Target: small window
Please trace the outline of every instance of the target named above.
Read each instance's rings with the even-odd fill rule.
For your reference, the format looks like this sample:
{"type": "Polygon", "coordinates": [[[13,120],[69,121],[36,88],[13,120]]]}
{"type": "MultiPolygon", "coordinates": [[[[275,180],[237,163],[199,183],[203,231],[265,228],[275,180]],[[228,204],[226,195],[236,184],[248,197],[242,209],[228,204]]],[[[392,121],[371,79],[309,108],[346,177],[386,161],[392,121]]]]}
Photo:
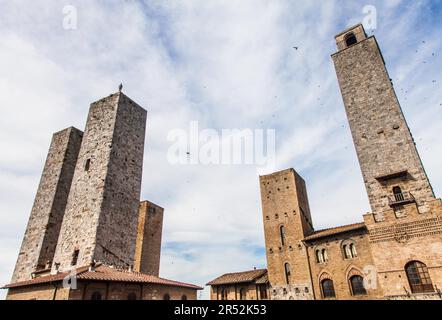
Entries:
{"type": "Polygon", "coordinates": [[[188,300],[186,295],[182,295],[181,300],[188,300]]]}
{"type": "Polygon", "coordinates": [[[286,283],[289,284],[290,284],[291,275],[290,266],[287,262],[284,266],[286,278],[286,283]]]}
{"type": "Polygon", "coordinates": [[[102,300],[102,296],[100,292],[96,291],[94,292],[93,293],[91,297],[91,300],[102,300]]]}
{"type": "Polygon", "coordinates": [[[90,169],[91,159],[87,159],[85,163],[85,171],[89,171],[90,169]]]}
{"type": "Polygon", "coordinates": [[[434,288],[429,274],[427,266],[421,262],[417,261],[412,261],[406,265],[405,269],[408,279],[412,293],[419,293],[434,292],[434,288]]]}
{"type": "Polygon", "coordinates": [[[148,210],[149,213],[155,213],[156,211],[157,210],[153,207],[149,207],[148,210]]]}
{"type": "Polygon", "coordinates": [[[394,188],[393,186],[393,194],[396,201],[401,202],[399,201],[404,201],[405,199],[405,197],[403,193],[401,188],[399,186],[395,186],[394,188]]]}
{"type": "Polygon", "coordinates": [[[244,288],[241,288],[239,293],[240,295],[240,300],[246,300],[246,292],[244,288]]]}
{"type": "Polygon", "coordinates": [[[79,254],[79,250],[75,250],[72,256],[71,265],[72,266],[73,266],[77,265],[79,254]]]}
{"type": "Polygon", "coordinates": [[[262,300],[266,300],[268,299],[267,290],[267,286],[265,285],[261,285],[259,286],[260,298],[262,300]]]}
{"type": "Polygon", "coordinates": [[[353,296],[354,295],[365,295],[367,294],[366,290],[364,286],[363,279],[361,276],[357,275],[354,276],[350,278],[350,283],[353,296]]]}
{"type": "Polygon", "coordinates": [[[352,240],[349,240],[345,242],[345,243],[342,247],[342,249],[343,255],[345,259],[352,259],[356,257],[357,257],[356,245],[355,244],[352,240]]]}
{"type": "Polygon", "coordinates": [[[357,43],[357,39],[354,33],[350,33],[346,35],[345,40],[347,47],[351,46],[357,43]]]}
{"type": "Polygon", "coordinates": [[[127,297],[127,300],[137,300],[137,297],[135,293],[129,293],[127,297]]]}
{"type": "Polygon", "coordinates": [[[334,298],[336,297],[334,287],[333,281],[329,279],[326,279],[321,282],[321,287],[322,293],[324,298],[334,298]]]}
{"type": "Polygon", "coordinates": [[[224,288],[222,288],[221,293],[221,300],[227,300],[227,290],[224,288]]]}
{"type": "Polygon", "coordinates": [[[323,263],[328,261],[328,257],[327,250],[324,248],[320,249],[317,249],[315,253],[316,253],[316,259],[317,263],[323,263]]]}
{"type": "Polygon", "coordinates": [[[163,300],[171,300],[170,295],[169,294],[165,294],[163,297],[163,300]]]}
{"type": "Polygon", "coordinates": [[[286,237],[285,227],[283,226],[280,227],[280,233],[281,243],[284,247],[285,243],[286,237]]]}

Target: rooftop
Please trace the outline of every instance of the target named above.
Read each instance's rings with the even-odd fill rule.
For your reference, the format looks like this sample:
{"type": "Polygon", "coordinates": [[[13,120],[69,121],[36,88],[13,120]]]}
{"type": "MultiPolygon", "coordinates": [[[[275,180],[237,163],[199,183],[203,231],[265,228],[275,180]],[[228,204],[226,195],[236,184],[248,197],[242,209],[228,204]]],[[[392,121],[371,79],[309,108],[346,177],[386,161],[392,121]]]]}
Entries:
{"type": "MultiPolygon", "coordinates": [[[[166,279],[141,273],[118,269],[104,265],[98,264],[92,272],[88,267],[81,267],[76,269],[77,280],[116,282],[129,282],[134,283],[155,284],[167,286],[171,286],[189,288],[197,290],[202,290],[203,288],[195,285],[166,279]]],[[[70,275],[70,272],[63,272],[61,273],[39,277],[24,281],[8,284],[2,288],[5,289],[29,286],[40,284],[59,282],[70,275]]]]}
{"type": "Polygon", "coordinates": [[[365,229],[366,227],[364,222],[360,222],[362,223],[358,223],[342,226],[331,228],[315,231],[310,235],[304,238],[305,241],[314,240],[325,237],[327,237],[339,234],[360,229],[365,229]]]}
{"type": "Polygon", "coordinates": [[[229,273],[223,275],[206,284],[208,285],[217,285],[228,284],[243,283],[256,281],[256,283],[266,283],[267,269],[257,269],[243,272],[229,273]]]}

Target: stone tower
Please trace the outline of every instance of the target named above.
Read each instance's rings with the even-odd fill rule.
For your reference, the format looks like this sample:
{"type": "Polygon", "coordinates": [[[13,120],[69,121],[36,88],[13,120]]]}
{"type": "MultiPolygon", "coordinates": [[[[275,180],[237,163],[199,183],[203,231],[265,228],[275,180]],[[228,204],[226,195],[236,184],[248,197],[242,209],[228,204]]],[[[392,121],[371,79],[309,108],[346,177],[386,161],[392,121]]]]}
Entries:
{"type": "Polygon", "coordinates": [[[51,265],[53,259],[58,238],[64,214],[73,175],[82,139],[83,133],[72,127],[54,134],[52,140],[36,196],[13,275],[12,282],[24,281],[30,279],[32,273],[43,270],[51,265]]]}
{"type": "Polygon", "coordinates": [[[267,262],[269,281],[272,287],[271,294],[271,299],[313,299],[312,284],[310,269],[306,248],[302,240],[313,231],[312,222],[306,188],[304,180],[292,169],[283,171],[260,177],[260,185],[266,247],[267,262]]]}
{"type": "Polygon", "coordinates": [[[84,266],[95,260],[106,264],[124,267],[133,266],[134,262],[142,171],[146,122],[146,111],[120,92],[96,102],[91,105],[75,171],[52,267],[52,272],[67,270],[74,266],[84,266]]]}
{"type": "Polygon", "coordinates": [[[140,204],[139,211],[138,230],[136,248],[134,269],[139,272],[152,275],[159,276],[161,248],[162,238],[163,216],[164,210],[163,208],[148,201],[145,201],[140,204]]]}
{"type": "Polygon", "coordinates": [[[361,24],[344,31],[336,36],[338,52],[332,55],[362,173],[373,212],[364,215],[364,221],[369,233],[370,249],[376,269],[377,279],[385,298],[390,299],[427,299],[440,298],[437,292],[442,286],[442,202],[435,197],[415,146],[413,139],[402,112],[378,45],[374,35],[368,38],[361,24]],[[418,280],[408,281],[405,270],[419,264],[421,272],[418,280]]]}
{"type": "Polygon", "coordinates": [[[389,210],[392,206],[416,202],[420,212],[428,212],[428,201],[434,200],[434,195],[398,101],[382,55],[375,37],[367,37],[363,27],[361,23],[335,36],[338,52],[332,55],[349,123],[368,195],[373,213],[381,219],[384,211],[389,210]]]}

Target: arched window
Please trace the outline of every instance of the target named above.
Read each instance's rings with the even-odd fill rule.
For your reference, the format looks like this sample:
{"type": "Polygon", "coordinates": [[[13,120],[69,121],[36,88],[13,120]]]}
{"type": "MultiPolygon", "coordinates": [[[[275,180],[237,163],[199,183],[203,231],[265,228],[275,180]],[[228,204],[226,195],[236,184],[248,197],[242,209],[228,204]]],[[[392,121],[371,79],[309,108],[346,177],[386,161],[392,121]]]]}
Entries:
{"type": "Polygon", "coordinates": [[[351,240],[345,240],[342,245],[342,249],[343,255],[345,259],[351,259],[357,257],[356,244],[351,240]]]}
{"type": "Polygon", "coordinates": [[[352,243],[348,246],[350,247],[350,251],[352,258],[357,257],[356,247],[354,243],[352,243]]]}
{"type": "Polygon", "coordinates": [[[224,288],[222,288],[221,293],[221,300],[227,300],[227,290],[224,288]]]}
{"type": "Polygon", "coordinates": [[[364,286],[363,279],[361,276],[357,275],[350,277],[350,282],[352,295],[365,295],[367,294],[366,290],[364,286]]]}
{"type": "Polygon", "coordinates": [[[429,274],[427,266],[423,263],[418,261],[410,261],[405,267],[406,272],[412,293],[417,293],[434,292],[434,288],[429,274]]]}
{"type": "Polygon", "coordinates": [[[326,280],[322,280],[321,284],[321,288],[323,296],[323,298],[334,298],[336,297],[334,288],[333,281],[329,279],[324,279],[326,280]]]}
{"type": "Polygon", "coordinates": [[[133,293],[129,293],[127,297],[127,300],[137,300],[137,296],[136,294],[132,292],[133,293]]]}
{"type": "Polygon", "coordinates": [[[393,194],[396,201],[404,201],[404,196],[402,190],[399,186],[395,186],[394,188],[393,186],[393,194]]]}
{"type": "Polygon", "coordinates": [[[322,249],[322,254],[324,262],[328,261],[327,249],[326,251],[326,249],[322,249]]]}
{"type": "Polygon", "coordinates": [[[187,296],[186,295],[182,295],[181,300],[187,300],[187,296]]]}
{"type": "Polygon", "coordinates": [[[323,263],[323,261],[324,263],[323,258],[321,250],[316,250],[316,257],[317,263],[323,263]]]}
{"type": "Polygon", "coordinates": [[[163,297],[163,300],[171,300],[171,298],[169,294],[165,294],[163,297]]]}
{"type": "Polygon", "coordinates": [[[280,233],[281,243],[284,247],[286,238],[285,233],[285,227],[283,226],[280,227],[280,233]]]}
{"type": "Polygon", "coordinates": [[[345,36],[345,40],[347,47],[351,46],[357,43],[357,39],[354,33],[350,33],[345,36]]]}
{"type": "Polygon", "coordinates": [[[284,268],[285,269],[286,281],[287,284],[290,284],[291,273],[290,269],[290,265],[287,263],[285,263],[284,268]]]}
{"type": "Polygon", "coordinates": [[[240,300],[246,300],[246,292],[244,288],[241,288],[239,294],[240,292],[240,300]]]}
{"type": "Polygon", "coordinates": [[[325,248],[321,248],[316,250],[316,257],[317,263],[323,263],[328,261],[328,257],[327,250],[325,248]]]}
{"type": "Polygon", "coordinates": [[[91,300],[102,300],[102,296],[100,292],[96,291],[94,292],[93,293],[91,297],[91,300]]]}

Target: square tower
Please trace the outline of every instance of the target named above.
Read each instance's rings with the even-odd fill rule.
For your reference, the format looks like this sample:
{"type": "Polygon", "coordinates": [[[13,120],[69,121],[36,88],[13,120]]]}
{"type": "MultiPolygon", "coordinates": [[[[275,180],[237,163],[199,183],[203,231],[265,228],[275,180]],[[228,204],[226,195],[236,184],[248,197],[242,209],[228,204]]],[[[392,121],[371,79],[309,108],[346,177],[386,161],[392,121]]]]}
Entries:
{"type": "Polygon", "coordinates": [[[53,263],[53,272],[67,270],[75,266],[84,266],[95,260],[106,264],[124,267],[133,266],[134,262],[138,217],[147,112],[121,92],[119,92],[96,102],[91,105],[69,196],[53,263]]]}
{"type": "Polygon", "coordinates": [[[352,135],[368,196],[373,213],[381,220],[385,211],[411,203],[415,203],[421,213],[429,211],[428,202],[434,199],[434,194],[422,164],[413,139],[397,98],[382,55],[375,37],[367,37],[364,27],[360,24],[342,32],[335,37],[338,48],[338,52],[332,55],[352,135]]]}
{"type": "Polygon", "coordinates": [[[305,182],[300,175],[296,173],[294,169],[290,169],[260,177],[260,186],[265,238],[268,273],[269,281],[272,288],[271,293],[271,299],[313,299],[311,276],[307,252],[303,239],[313,232],[313,228],[305,182]]]}
{"type": "Polygon", "coordinates": [[[148,201],[144,201],[140,203],[139,211],[138,230],[136,248],[135,262],[134,271],[156,276],[159,276],[162,236],[163,220],[164,209],[163,208],[148,201]]]}
{"type": "Polygon", "coordinates": [[[69,193],[83,134],[84,133],[79,130],[72,127],[53,134],[52,140],[31,213],[13,275],[12,282],[28,280],[31,278],[31,274],[49,267],[52,263],[69,193]]]}

